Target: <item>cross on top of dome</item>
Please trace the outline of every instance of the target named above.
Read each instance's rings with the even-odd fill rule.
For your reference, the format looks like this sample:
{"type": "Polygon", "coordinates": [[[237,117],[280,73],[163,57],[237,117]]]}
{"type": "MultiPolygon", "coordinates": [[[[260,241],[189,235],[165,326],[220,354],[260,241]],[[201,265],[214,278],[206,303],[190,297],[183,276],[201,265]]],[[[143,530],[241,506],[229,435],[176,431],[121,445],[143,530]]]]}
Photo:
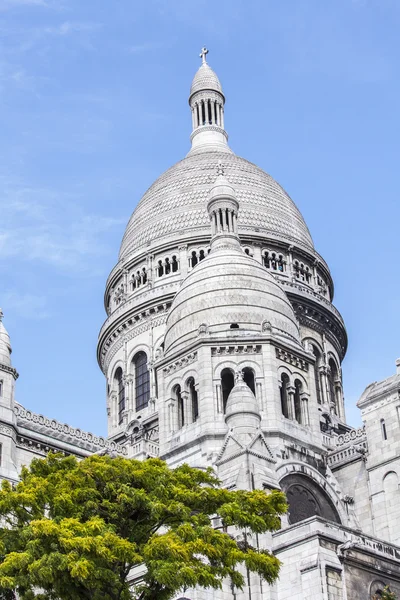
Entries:
{"type": "Polygon", "coordinates": [[[206,64],[207,62],[206,57],[209,52],[207,48],[204,45],[199,56],[202,58],[202,64],[206,64]]]}

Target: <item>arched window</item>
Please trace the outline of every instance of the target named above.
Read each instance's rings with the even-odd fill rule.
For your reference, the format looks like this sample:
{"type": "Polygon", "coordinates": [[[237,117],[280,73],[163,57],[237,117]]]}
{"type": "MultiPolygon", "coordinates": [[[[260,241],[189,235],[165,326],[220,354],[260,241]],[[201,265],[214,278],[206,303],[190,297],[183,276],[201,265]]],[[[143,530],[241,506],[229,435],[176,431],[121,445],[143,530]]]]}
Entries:
{"type": "Polygon", "coordinates": [[[163,264],[161,260],[159,260],[158,263],[157,272],[158,270],[158,275],[159,277],[163,276],[164,272],[164,269],[163,264]]]}
{"type": "Polygon", "coordinates": [[[338,372],[337,367],[335,361],[331,358],[329,361],[329,372],[328,379],[329,387],[330,401],[333,406],[334,412],[337,416],[338,412],[336,393],[336,382],[338,378],[338,372]]]}
{"type": "Polygon", "coordinates": [[[280,392],[281,400],[281,407],[282,413],[284,417],[289,418],[289,404],[288,406],[289,401],[288,396],[289,378],[286,373],[282,373],[281,380],[280,392]]]}
{"type": "Polygon", "coordinates": [[[147,356],[145,352],[142,351],[135,355],[133,361],[135,369],[135,388],[136,406],[136,410],[140,410],[148,406],[150,395],[150,376],[147,365],[147,356]]]}
{"type": "Polygon", "coordinates": [[[115,373],[114,378],[116,385],[118,397],[118,424],[121,425],[123,421],[124,414],[125,408],[125,386],[124,382],[123,373],[121,367],[118,367],[115,373]]]}
{"type": "Polygon", "coordinates": [[[198,394],[195,385],[195,380],[192,378],[190,378],[187,383],[189,390],[190,399],[192,410],[192,414],[193,422],[195,422],[198,418],[199,414],[198,399],[198,394]]]}
{"type": "Polygon", "coordinates": [[[146,269],[144,266],[142,269],[142,273],[141,278],[142,278],[142,282],[144,285],[147,281],[147,274],[146,269]]]}
{"type": "Polygon", "coordinates": [[[301,400],[301,398],[302,384],[300,380],[296,379],[294,383],[295,388],[294,399],[295,418],[297,422],[301,424],[302,422],[301,400]]]}
{"type": "Polygon", "coordinates": [[[314,372],[315,385],[318,405],[322,403],[321,395],[321,391],[320,378],[319,368],[321,364],[321,353],[317,347],[313,345],[312,346],[312,350],[315,357],[314,372]]]}
{"type": "Polygon", "coordinates": [[[253,369],[249,367],[245,367],[243,370],[243,377],[244,381],[251,390],[255,396],[256,393],[255,390],[255,377],[253,369]]]}
{"type": "Polygon", "coordinates": [[[198,261],[196,251],[192,251],[191,256],[191,266],[193,267],[197,265],[198,261]]]}
{"type": "Polygon", "coordinates": [[[178,270],[178,263],[177,258],[176,256],[172,256],[172,272],[177,272],[178,270]]]}
{"type": "Polygon", "coordinates": [[[226,367],[221,373],[221,386],[222,390],[223,408],[224,412],[225,412],[227,400],[231,391],[234,386],[234,375],[232,370],[226,367]]]}
{"type": "Polygon", "coordinates": [[[270,260],[269,253],[267,252],[265,252],[263,256],[263,262],[264,266],[268,269],[270,268],[270,260]]]}
{"type": "Polygon", "coordinates": [[[165,273],[166,275],[170,273],[171,271],[171,267],[170,260],[171,259],[167,258],[165,260],[165,273]]]}
{"type": "Polygon", "coordinates": [[[4,381],[0,380],[0,397],[4,396],[3,395],[3,382],[4,381]]]}
{"type": "Polygon", "coordinates": [[[176,385],[174,389],[174,394],[177,404],[178,427],[179,430],[183,427],[185,420],[184,407],[184,403],[181,391],[181,387],[180,385],[176,385]]]}
{"type": "Polygon", "coordinates": [[[204,250],[200,250],[199,255],[199,261],[202,261],[205,257],[205,252],[204,250]]]}

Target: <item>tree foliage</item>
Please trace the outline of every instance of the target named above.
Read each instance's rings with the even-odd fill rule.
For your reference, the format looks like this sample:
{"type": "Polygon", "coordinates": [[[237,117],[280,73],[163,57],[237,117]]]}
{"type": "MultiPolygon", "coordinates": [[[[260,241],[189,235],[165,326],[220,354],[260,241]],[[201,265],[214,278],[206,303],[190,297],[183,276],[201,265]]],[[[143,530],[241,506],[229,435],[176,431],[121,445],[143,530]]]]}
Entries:
{"type": "Polygon", "coordinates": [[[383,590],[381,595],[376,595],[374,596],[374,600],[397,600],[397,596],[392,592],[388,586],[386,586],[383,590]]]}
{"type": "Polygon", "coordinates": [[[194,469],[184,465],[172,470],[160,459],[141,461],[94,455],[79,462],[76,458],[50,454],[44,460],[35,459],[29,468],[23,468],[20,482],[14,487],[4,480],[0,494],[0,513],[2,525],[0,532],[0,599],[9,600],[15,592],[23,600],[133,600],[168,600],[180,590],[189,587],[219,588],[223,579],[227,577],[238,587],[243,586],[243,578],[238,569],[239,564],[270,582],[276,579],[279,569],[279,560],[266,550],[258,551],[247,544],[239,544],[220,528],[214,528],[217,517],[224,526],[231,526],[245,532],[261,533],[278,529],[280,525],[279,515],[287,510],[284,494],[276,491],[231,491],[221,488],[211,470],[194,469]],[[133,590],[129,585],[131,569],[138,584],[133,590]]]}

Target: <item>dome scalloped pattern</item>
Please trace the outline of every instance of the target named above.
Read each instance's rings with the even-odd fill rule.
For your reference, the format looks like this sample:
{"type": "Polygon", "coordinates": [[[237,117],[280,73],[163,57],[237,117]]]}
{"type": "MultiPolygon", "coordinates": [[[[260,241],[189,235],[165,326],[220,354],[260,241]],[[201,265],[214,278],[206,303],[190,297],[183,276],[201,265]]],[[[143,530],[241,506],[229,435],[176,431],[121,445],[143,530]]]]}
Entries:
{"type": "Polygon", "coordinates": [[[168,236],[175,236],[178,243],[183,231],[198,230],[205,235],[210,234],[210,225],[206,207],[210,189],[214,184],[216,176],[216,167],[219,160],[223,163],[226,176],[229,182],[234,188],[240,204],[238,223],[239,234],[250,234],[254,231],[293,243],[298,243],[311,249],[314,248],[311,236],[302,215],[290,197],[274,179],[257,166],[244,159],[229,153],[210,151],[189,156],[176,164],[160,176],[143,196],[130,219],[123,238],[120,251],[120,259],[126,258],[137,250],[156,240],[168,236]]]}
{"type": "Polygon", "coordinates": [[[195,75],[191,85],[190,96],[199,91],[204,90],[213,90],[223,94],[222,87],[219,79],[216,74],[207,63],[203,63],[200,67],[195,75]]]}

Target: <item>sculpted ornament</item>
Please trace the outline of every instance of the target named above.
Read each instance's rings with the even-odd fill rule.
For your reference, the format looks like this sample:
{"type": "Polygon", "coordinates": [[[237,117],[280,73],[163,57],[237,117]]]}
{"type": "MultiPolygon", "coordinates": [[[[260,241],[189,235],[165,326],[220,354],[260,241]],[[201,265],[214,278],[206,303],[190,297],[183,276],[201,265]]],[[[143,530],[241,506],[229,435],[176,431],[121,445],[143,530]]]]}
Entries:
{"type": "Polygon", "coordinates": [[[237,368],[234,375],[235,385],[243,381],[244,381],[244,373],[242,369],[238,368],[237,368]]]}

